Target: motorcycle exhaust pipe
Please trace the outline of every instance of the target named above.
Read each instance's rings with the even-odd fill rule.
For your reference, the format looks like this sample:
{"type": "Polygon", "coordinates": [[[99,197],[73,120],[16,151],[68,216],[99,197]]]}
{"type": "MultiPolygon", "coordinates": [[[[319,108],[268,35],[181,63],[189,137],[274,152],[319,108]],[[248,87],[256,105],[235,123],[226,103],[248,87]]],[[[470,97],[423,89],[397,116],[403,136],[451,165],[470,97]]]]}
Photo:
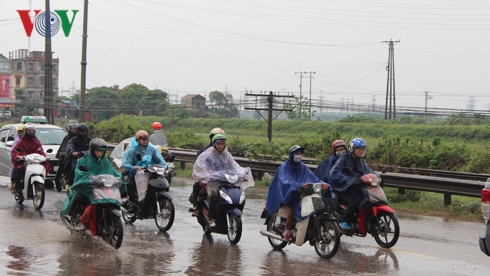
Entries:
{"type": "Polygon", "coordinates": [[[269,232],[265,230],[261,230],[260,233],[265,236],[276,239],[283,241],[290,242],[292,241],[288,240],[287,240],[280,236],[269,232]]]}
{"type": "Polygon", "coordinates": [[[71,231],[77,231],[75,226],[74,226],[70,223],[69,219],[63,216],[62,215],[61,219],[64,223],[67,228],[71,231]]]}

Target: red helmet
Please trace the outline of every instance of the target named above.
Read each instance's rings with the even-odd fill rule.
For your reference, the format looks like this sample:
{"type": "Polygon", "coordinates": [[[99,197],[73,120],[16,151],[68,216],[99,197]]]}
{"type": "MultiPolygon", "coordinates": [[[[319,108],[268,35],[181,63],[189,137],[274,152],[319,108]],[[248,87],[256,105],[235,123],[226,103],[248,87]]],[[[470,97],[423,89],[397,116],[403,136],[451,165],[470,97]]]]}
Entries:
{"type": "Polygon", "coordinates": [[[155,122],[152,124],[152,128],[155,130],[161,130],[162,128],[162,124],[159,122],[155,122]]]}
{"type": "Polygon", "coordinates": [[[336,155],[336,148],[340,146],[344,146],[345,149],[346,147],[346,145],[344,141],[342,140],[335,140],[332,144],[332,149],[333,155],[336,155]]]}

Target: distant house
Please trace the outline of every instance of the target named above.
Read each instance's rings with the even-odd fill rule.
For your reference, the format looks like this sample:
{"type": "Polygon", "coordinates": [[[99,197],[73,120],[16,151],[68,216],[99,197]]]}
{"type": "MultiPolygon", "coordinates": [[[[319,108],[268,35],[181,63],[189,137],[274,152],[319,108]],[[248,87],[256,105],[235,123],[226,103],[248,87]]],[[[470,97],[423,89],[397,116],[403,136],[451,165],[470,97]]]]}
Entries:
{"type": "Polygon", "coordinates": [[[203,110],[205,109],[206,100],[205,97],[198,94],[188,94],[181,98],[181,104],[186,107],[188,107],[192,109],[203,110]]]}
{"type": "Polygon", "coordinates": [[[78,117],[79,112],[79,108],[75,101],[73,100],[57,100],[56,103],[55,108],[56,106],[55,111],[59,112],[59,116],[63,118],[72,119],[77,119],[78,117]]]}

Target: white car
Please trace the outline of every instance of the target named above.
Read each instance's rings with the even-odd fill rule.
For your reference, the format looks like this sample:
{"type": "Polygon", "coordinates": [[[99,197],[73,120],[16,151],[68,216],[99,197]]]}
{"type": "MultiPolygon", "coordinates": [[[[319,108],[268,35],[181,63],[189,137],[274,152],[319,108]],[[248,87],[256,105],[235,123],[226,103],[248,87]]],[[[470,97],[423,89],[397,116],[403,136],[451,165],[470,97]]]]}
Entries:
{"type": "Polygon", "coordinates": [[[11,112],[9,111],[0,111],[0,117],[4,117],[7,118],[7,119],[12,117],[11,112]]]}
{"type": "Polygon", "coordinates": [[[47,156],[52,169],[51,172],[47,172],[46,180],[54,180],[58,166],[58,161],[55,157],[63,139],[67,134],[66,130],[58,126],[54,125],[45,124],[46,120],[45,116],[23,116],[21,120],[23,123],[15,124],[9,124],[1,127],[0,132],[0,175],[7,176],[11,166],[11,153],[13,141],[18,137],[17,132],[18,127],[24,123],[28,122],[36,123],[36,136],[40,141],[47,156]]]}

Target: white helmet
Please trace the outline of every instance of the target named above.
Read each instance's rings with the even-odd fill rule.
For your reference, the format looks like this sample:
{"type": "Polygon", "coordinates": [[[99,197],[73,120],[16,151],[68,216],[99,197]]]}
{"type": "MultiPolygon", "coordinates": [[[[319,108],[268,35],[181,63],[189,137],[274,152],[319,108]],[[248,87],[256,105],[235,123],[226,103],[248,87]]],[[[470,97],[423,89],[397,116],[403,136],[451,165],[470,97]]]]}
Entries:
{"type": "Polygon", "coordinates": [[[211,140],[214,136],[214,135],[218,134],[222,134],[225,135],[225,133],[223,129],[219,128],[213,128],[210,132],[209,137],[211,140]]]}

